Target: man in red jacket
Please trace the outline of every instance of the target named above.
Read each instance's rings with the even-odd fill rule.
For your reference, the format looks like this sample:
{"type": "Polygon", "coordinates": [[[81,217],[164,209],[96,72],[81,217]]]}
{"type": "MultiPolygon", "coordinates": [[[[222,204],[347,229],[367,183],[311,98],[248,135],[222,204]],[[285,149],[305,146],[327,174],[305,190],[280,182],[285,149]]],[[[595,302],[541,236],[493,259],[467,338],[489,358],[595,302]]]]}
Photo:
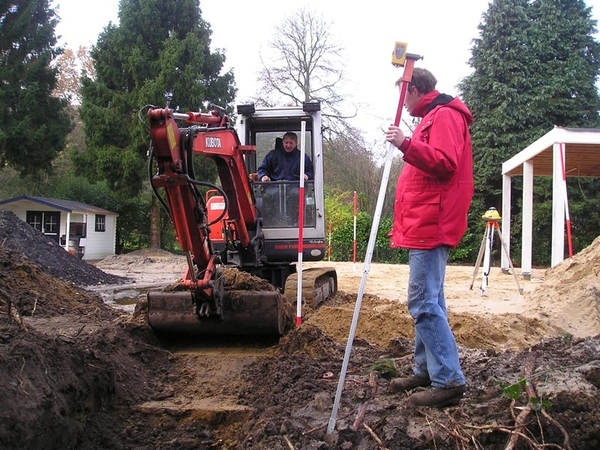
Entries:
{"type": "MultiPolygon", "coordinates": [[[[428,70],[415,68],[407,90],[404,105],[411,116],[423,118],[410,137],[406,137],[399,127],[390,126],[385,138],[403,153],[404,166],[398,178],[395,197],[393,229],[390,234],[392,247],[409,249],[409,278],[407,304],[415,325],[415,343],[413,376],[391,380],[390,387],[393,392],[408,391],[418,387],[431,387],[426,390],[414,393],[408,398],[412,405],[440,407],[458,404],[466,389],[466,381],[461,369],[456,341],[448,323],[444,293],[445,272],[450,249],[458,245],[467,228],[467,216],[474,190],[472,152],[469,126],[473,121],[473,117],[466,105],[459,99],[438,92],[435,88],[437,80],[428,70]]],[[[395,84],[401,87],[402,79],[395,84]]]]}

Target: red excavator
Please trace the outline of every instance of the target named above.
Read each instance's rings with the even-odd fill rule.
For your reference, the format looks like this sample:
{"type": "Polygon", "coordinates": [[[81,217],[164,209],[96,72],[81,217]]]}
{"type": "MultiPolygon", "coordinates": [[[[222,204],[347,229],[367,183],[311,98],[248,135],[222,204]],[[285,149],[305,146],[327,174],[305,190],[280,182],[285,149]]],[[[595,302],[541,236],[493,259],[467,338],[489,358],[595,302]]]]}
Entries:
{"type": "MultiPolygon", "coordinates": [[[[283,334],[294,325],[294,314],[290,314],[290,303],[296,303],[298,282],[296,264],[299,259],[299,181],[259,182],[256,176],[257,165],[268,151],[274,148],[285,132],[294,131],[313,162],[315,178],[304,182],[302,245],[301,261],[321,261],[326,254],[323,183],[323,161],[320,105],[316,102],[306,102],[301,107],[257,108],[253,104],[237,106],[237,128],[233,127],[224,112],[217,107],[208,113],[196,112],[179,113],[167,108],[150,108],[147,113],[151,139],[149,173],[152,188],[173,222],[178,242],[187,259],[187,268],[176,289],[148,292],[148,323],[157,332],[204,334],[283,334]],[[223,273],[232,268],[268,282],[269,288],[229,290],[223,273]],[[219,184],[196,179],[195,168],[210,161],[216,164],[219,184]]],[[[314,307],[337,292],[337,276],[334,268],[316,268],[302,269],[302,298],[314,307]]]]}

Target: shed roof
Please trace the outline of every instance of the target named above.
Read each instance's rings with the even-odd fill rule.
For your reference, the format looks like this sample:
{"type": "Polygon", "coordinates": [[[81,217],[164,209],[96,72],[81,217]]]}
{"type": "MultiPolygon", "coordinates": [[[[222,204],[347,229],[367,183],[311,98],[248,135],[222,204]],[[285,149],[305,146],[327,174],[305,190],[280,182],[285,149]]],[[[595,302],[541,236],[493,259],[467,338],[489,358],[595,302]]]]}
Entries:
{"type": "Polygon", "coordinates": [[[56,199],[23,195],[24,196],[15,197],[0,201],[0,206],[5,204],[14,203],[22,201],[28,201],[70,213],[89,213],[94,214],[117,215],[119,214],[95,206],[80,202],[68,200],[56,199]]]}
{"type": "Polygon", "coordinates": [[[529,161],[533,163],[533,175],[538,176],[553,176],[553,145],[562,142],[565,146],[565,171],[567,177],[600,177],[600,128],[568,128],[556,127],[531,144],[516,155],[502,164],[502,173],[506,175],[523,175],[523,162],[529,161]]]}

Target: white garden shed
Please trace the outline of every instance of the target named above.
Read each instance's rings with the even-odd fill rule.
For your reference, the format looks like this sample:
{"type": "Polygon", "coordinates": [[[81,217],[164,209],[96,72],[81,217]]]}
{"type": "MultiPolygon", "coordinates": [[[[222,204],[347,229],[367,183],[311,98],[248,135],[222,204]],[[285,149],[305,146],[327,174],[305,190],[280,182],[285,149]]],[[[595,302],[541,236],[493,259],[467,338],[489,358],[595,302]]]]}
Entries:
{"type": "Polygon", "coordinates": [[[0,201],[0,209],[8,210],[40,232],[52,239],[71,253],[75,254],[85,260],[99,260],[115,253],[116,243],[116,223],[118,214],[107,210],[83,203],[74,201],[30,196],[22,196],[0,201]]]}
{"type": "MultiPolygon", "coordinates": [[[[511,196],[513,176],[523,176],[522,238],[521,273],[526,278],[531,276],[532,260],[533,186],[535,176],[551,176],[553,181],[552,200],[552,208],[551,267],[555,266],[565,259],[565,234],[568,212],[567,183],[569,178],[580,177],[600,177],[600,129],[555,127],[502,165],[503,183],[502,214],[502,237],[508,249],[510,248],[511,196]]],[[[509,258],[502,251],[501,268],[506,271],[509,269],[509,258]]]]}

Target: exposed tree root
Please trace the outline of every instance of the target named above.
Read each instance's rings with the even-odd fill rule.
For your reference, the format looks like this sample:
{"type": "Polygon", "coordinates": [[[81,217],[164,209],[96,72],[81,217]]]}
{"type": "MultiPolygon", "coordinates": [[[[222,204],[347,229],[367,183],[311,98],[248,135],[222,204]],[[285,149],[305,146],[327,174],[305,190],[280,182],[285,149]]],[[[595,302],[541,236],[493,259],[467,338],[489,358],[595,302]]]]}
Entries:
{"type": "Polygon", "coordinates": [[[378,447],[379,450],[387,450],[380,438],[379,438],[369,426],[363,423],[363,426],[365,429],[376,443],[378,447]]]}
{"type": "Polygon", "coordinates": [[[22,331],[27,332],[27,329],[22,319],[18,310],[11,301],[10,303],[9,301],[9,314],[12,319],[18,324],[22,331]]]}

